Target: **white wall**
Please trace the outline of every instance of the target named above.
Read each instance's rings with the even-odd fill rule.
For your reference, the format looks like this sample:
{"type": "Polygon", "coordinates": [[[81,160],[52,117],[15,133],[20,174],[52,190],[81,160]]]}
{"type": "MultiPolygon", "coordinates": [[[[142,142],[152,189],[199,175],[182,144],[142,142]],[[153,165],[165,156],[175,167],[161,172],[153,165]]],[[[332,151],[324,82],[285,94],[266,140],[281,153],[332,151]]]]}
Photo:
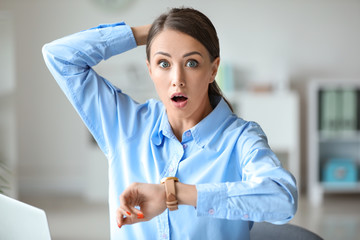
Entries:
{"type": "Polygon", "coordinates": [[[12,16],[10,12],[0,10],[0,27],[1,31],[0,44],[0,52],[1,50],[0,59],[1,64],[0,79],[0,95],[7,94],[13,91],[15,87],[14,64],[14,52],[13,35],[12,16]]]}
{"type": "Polygon", "coordinates": [[[16,129],[15,98],[15,87],[14,54],[12,15],[9,12],[0,10],[0,27],[1,31],[0,40],[0,113],[0,162],[6,165],[6,169],[0,166],[0,174],[6,181],[0,180],[0,187],[7,195],[16,197],[17,193],[17,152],[16,129]]]}
{"type": "MultiPolygon", "coordinates": [[[[104,23],[126,20],[130,26],[149,23],[168,7],[182,5],[195,7],[210,17],[218,31],[221,44],[221,56],[223,61],[231,62],[236,70],[238,85],[243,85],[250,82],[275,82],[284,77],[290,79],[290,85],[301,93],[302,106],[301,115],[305,115],[306,105],[305,87],[309,77],[360,78],[360,2],[353,0],[330,0],[326,1],[308,0],[276,0],[268,1],[236,0],[210,1],[203,0],[191,1],[159,0],[135,0],[123,9],[104,10],[99,8],[90,0],[31,0],[27,1],[15,0],[1,0],[0,9],[12,12],[14,19],[14,24],[16,71],[16,96],[19,172],[19,185],[20,193],[40,192],[47,193],[76,193],[87,194],[88,179],[89,167],[92,148],[87,131],[46,68],[41,55],[41,48],[43,44],[59,37],[104,23]]],[[[153,95],[153,88],[145,72],[144,48],[139,48],[101,64],[98,71],[120,86],[124,87],[131,93],[137,91],[126,83],[118,80],[130,68],[136,67],[144,76],[145,80],[137,84],[141,90],[150,89],[149,95],[153,95]]],[[[102,167],[100,179],[104,180],[106,170],[102,167]]],[[[306,127],[302,116],[302,128],[306,127]]],[[[141,100],[143,96],[135,96],[141,100]]]]}

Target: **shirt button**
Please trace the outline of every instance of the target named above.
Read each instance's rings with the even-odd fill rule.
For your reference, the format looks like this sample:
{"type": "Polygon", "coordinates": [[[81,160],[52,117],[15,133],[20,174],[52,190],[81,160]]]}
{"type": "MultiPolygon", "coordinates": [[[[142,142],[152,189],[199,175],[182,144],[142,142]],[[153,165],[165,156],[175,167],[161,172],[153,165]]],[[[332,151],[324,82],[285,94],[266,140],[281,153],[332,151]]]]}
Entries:
{"type": "Polygon", "coordinates": [[[164,233],[162,236],[163,239],[166,239],[167,238],[167,234],[164,233]]]}
{"type": "Polygon", "coordinates": [[[169,172],[173,172],[174,168],[170,167],[169,170],[169,172]]]}
{"type": "Polygon", "coordinates": [[[213,215],[215,212],[215,210],[213,209],[211,209],[207,212],[211,215],[213,215]]]}
{"type": "Polygon", "coordinates": [[[249,217],[248,213],[247,215],[246,213],[243,217],[246,219],[250,218],[249,217]]]}
{"type": "Polygon", "coordinates": [[[187,131],[186,134],[187,137],[190,137],[191,135],[191,131],[187,131]]]}
{"type": "Polygon", "coordinates": [[[187,144],[183,144],[183,148],[186,149],[187,148],[187,144]]]}

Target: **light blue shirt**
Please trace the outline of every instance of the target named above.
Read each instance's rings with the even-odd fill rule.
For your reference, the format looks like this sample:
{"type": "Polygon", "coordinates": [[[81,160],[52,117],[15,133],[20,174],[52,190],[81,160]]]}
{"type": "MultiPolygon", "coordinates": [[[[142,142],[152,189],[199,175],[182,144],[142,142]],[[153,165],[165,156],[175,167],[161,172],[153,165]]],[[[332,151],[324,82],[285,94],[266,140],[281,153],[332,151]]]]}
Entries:
{"type": "Polygon", "coordinates": [[[249,239],[249,231],[253,221],[266,221],[278,224],[285,223],[293,217],[297,208],[297,190],[295,180],[291,174],[284,169],[268,145],[266,136],[257,123],[246,121],[234,115],[221,97],[212,99],[215,107],[211,113],[195,126],[183,133],[181,143],[173,134],[164,106],[159,100],[149,100],[143,104],[137,103],[115,86],[97,74],[92,67],[101,61],[136,47],[136,43],[130,27],[123,23],[104,25],[68,36],[45,45],[43,51],[45,61],[50,71],[95,138],[108,160],[109,166],[109,200],[111,239],[233,239],[249,239]],[[134,182],[159,183],[162,177],[177,176],[183,183],[196,185],[198,193],[196,207],[180,205],[178,211],[166,211],[149,221],[125,226],[119,229],[116,222],[116,210],[119,205],[119,196],[127,186],[134,182]]]}

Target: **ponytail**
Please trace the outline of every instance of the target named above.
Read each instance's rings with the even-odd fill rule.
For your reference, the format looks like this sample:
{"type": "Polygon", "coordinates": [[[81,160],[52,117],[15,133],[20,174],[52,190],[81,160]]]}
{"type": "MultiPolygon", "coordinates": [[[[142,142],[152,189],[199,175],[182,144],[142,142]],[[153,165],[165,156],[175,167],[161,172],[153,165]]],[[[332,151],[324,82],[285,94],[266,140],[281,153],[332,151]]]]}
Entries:
{"type": "Polygon", "coordinates": [[[210,83],[208,90],[208,94],[209,98],[212,96],[218,96],[222,97],[227,104],[231,110],[233,112],[234,112],[233,108],[230,102],[226,99],[217,83],[215,82],[217,81],[212,81],[214,82],[210,83]]]}

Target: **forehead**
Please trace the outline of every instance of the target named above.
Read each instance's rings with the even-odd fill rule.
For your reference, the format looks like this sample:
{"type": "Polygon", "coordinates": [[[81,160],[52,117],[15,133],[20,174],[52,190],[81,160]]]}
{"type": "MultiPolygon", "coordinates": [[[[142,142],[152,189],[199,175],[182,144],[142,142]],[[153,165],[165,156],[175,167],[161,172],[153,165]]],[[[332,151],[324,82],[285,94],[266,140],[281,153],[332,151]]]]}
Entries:
{"type": "Polygon", "coordinates": [[[187,34],[174,30],[170,29],[166,29],[161,32],[155,36],[150,47],[150,55],[152,56],[159,51],[168,53],[175,56],[178,54],[182,55],[193,51],[197,51],[203,54],[203,56],[209,55],[204,45],[196,39],[187,34]]]}

